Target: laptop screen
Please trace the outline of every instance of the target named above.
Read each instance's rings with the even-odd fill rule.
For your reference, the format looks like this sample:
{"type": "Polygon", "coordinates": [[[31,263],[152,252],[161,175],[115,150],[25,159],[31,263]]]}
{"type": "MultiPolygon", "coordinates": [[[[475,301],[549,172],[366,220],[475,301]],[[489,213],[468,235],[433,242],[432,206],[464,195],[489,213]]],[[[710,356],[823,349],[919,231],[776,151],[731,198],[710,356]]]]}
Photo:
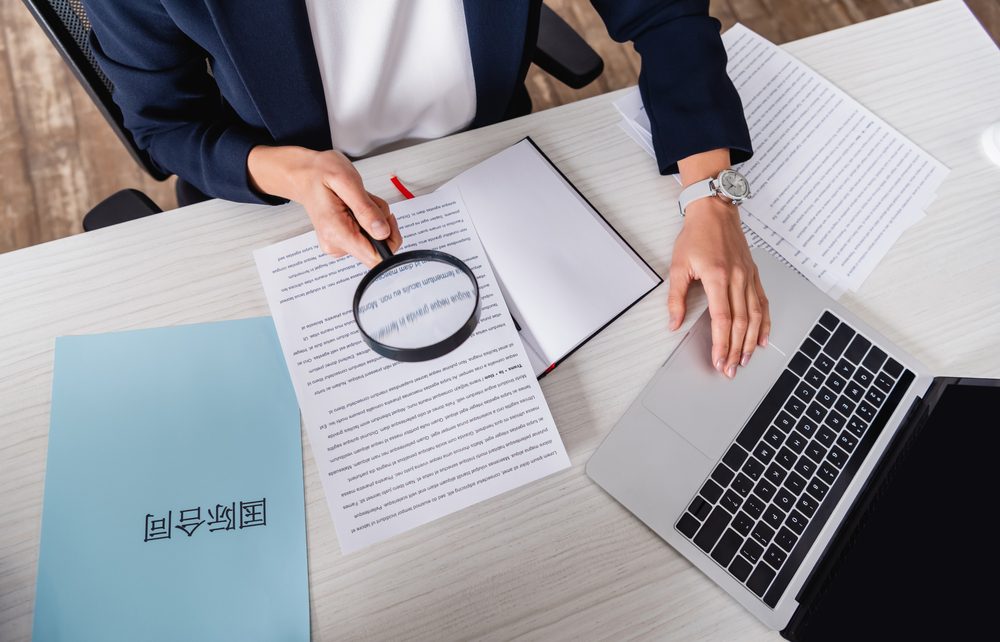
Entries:
{"type": "Polygon", "coordinates": [[[994,623],[995,591],[976,588],[996,581],[996,534],[987,526],[995,522],[1000,472],[1000,380],[949,379],[936,381],[928,395],[928,420],[900,439],[865,495],[866,503],[852,513],[849,526],[854,529],[849,537],[839,538],[817,582],[783,634],[790,639],[809,641],[858,639],[960,639],[981,633],[989,623],[994,623]]]}

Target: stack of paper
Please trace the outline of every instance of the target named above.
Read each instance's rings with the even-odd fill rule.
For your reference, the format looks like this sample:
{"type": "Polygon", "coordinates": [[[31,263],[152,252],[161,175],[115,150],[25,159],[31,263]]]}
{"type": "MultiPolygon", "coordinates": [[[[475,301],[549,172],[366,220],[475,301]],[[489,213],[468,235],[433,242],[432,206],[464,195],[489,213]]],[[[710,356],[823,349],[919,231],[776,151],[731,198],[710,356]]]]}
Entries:
{"type": "MultiPolygon", "coordinates": [[[[753,197],[740,208],[749,245],[764,248],[832,296],[858,289],[900,235],[921,218],[949,170],[852,98],[780,48],[739,24],[722,35],[729,58],[728,71],[741,97],[756,155],[738,168],[750,182],[753,197]]],[[[637,89],[614,103],[623,116],[622,129],[653,156],[651,125],[637,89]]]]}

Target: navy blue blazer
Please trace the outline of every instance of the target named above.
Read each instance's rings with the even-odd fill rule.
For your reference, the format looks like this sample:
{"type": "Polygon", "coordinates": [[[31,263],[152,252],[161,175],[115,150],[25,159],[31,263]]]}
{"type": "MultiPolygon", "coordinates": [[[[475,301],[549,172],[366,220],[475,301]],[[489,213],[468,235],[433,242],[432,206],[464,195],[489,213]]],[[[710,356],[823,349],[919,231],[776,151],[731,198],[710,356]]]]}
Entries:
{"type": "MultiPolygon", "coordinates": [[[[114,96],[136,141],[164,171],[177,174],[208,195],[242,202],[275,202],[250,186],[245,165],[249,150],[257,144],[298,145],[319,150],[330,149],[331,140],[323,90],[304,1],[290,0],[84,0],[93,28],[91,43],[102,68],[115,86],[114,96]]],[[[638,84],[651,121],[654,145],[661,174],[676,172],[677,159],[716,148],[732,149],[733,163],[747,159],[752,151],[740,100],[727,74],[719,22],[708,15],[708,0],[592,0],[613,39],[632,42],[643,60],[638,84]]],[[[478,106],[473,127],[502,120],[526,74],[538,0],[464,0],[478,106]]]]}

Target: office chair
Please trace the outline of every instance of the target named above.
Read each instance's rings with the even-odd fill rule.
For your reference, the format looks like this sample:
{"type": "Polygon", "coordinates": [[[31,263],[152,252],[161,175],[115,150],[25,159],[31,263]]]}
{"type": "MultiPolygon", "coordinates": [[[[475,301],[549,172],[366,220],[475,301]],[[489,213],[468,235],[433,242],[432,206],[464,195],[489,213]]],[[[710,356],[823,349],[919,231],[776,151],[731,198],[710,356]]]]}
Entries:
{"type": "MultiPolygon", "coordinates": [[[[125,128],[121,111],[112,99],[113,85],[100,69],[88,41],[90,23],[81,0],[22,0],[84,88],[112,129],[137,163],[154,179],[162,181],[170,177],[153,163],[147,153],[138,147],[129,131],[125,128]]],[[[544,3],[541,7],[536,47],[532,60],[542,69],[563,83],[575,89],[583,87],[598,77],[603,70],[603,60],[574,30],[544,3]]],[[[83,230],[88,231],[162,212],[160,208],[145,194],[135,189],[125,189],[112,195],[96,205],[83,218],[83,230]]],[[[191,204],[208,198],[193,186],[179,178],[175,187],[179,206],[191,204]]]]}

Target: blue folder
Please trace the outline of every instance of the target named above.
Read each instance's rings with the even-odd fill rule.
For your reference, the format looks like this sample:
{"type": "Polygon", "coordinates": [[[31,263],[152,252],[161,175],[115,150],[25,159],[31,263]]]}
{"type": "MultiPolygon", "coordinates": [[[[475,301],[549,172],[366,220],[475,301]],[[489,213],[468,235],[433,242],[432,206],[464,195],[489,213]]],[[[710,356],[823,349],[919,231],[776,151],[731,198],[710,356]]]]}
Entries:
{"type": "Polygon", "coordinates": [[[309,640],[309,607],[299,411],[270,317],[243,320],[57,339],[33,636],[34,640],[309,640]]]}

